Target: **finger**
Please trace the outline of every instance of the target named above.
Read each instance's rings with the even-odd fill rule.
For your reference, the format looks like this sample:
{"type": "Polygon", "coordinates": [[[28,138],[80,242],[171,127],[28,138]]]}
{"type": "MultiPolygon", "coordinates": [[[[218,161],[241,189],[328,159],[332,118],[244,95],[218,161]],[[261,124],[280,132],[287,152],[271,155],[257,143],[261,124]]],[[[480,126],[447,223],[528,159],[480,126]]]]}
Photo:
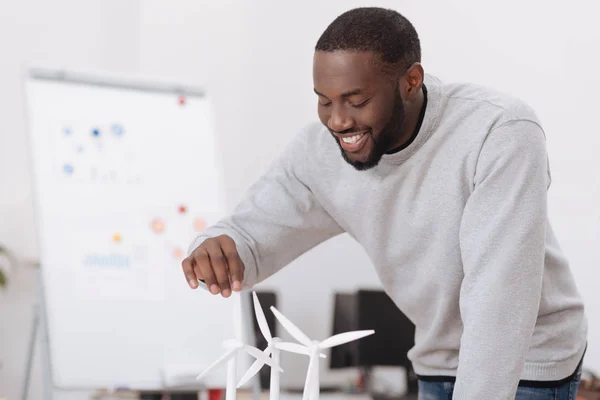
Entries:
{"type": "Polygon", "coordinates": [[[210,259],[204,244],[197,248],[194,252],[194,263],[195,261],[194,269],[199,272],[200,275],[209,289],[211,293],[216,294],[220,291],[219,290],[216,279],[210,259]]]}
{"type": "Polygon", "coordinates": [[[245,267],[240,257],[233,239],[228,236],[222,236],[219,242],[227,261],[233,290],[240,291],[242,287],[243,278],[245,267]]]}
{"type": "Polygon", "coordinates": [[[184,275],[189,285],[192,289],[196,289],[198,285],[197,278],[198,280],[198,278],[193,268],[193,259],[191,256],[186,258],[182,261],[182,267],[184,275]]]}
{"type": "Polygon", "coordinates": [[[217,240],[206,242],[206,247],[210,261],[212,265],[214,273],[216,277],[221,293],[224,297],[228,297],[231,293],[229,279],[229,273],[226,260],[221,248],[217,240]]]}
{"type": "Polygon", "coordinates": [[[204,280],[202,272],[200,266],[199,266],[194,259],[192,263],[195,275],[198,280],[202,280],[206,285],[206,281],[204,280]]]}

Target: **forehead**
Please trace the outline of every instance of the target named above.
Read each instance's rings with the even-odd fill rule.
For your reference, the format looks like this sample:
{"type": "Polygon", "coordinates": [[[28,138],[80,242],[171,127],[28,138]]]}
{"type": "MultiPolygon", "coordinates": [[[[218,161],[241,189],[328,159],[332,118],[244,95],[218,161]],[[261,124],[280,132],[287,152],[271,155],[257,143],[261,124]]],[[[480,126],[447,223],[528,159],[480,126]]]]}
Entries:
{"type": "Polygon", "coordinates": [[[313,78],[315,89],[321,93],[334,96],[349,90],[361,89],[368,90],[380,85],[383,79],[383,74],[375,54],[370,52],[359,52],[337,51],[330,52],[316,51],[314,56],[313,65],[313,78]]]}

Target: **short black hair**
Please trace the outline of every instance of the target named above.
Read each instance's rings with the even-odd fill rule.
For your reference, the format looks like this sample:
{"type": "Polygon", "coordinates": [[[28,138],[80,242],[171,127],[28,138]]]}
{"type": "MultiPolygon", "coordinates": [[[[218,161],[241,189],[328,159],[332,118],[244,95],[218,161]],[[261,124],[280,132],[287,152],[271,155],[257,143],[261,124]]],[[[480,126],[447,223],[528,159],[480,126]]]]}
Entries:
{"type": "Polygon", "coordinates": [[[315,50],[329,52],[339,50],[363,52],[372,52],[378,54],[384,63],[397,65],[406,68],[410,67],[413,63],[421,61],[421,53],[420,42],[417,32],[409,20],[395,10],[373,7],[363,7],[350,10],[338,16],[325,30],[317,42],[315,50]]]}

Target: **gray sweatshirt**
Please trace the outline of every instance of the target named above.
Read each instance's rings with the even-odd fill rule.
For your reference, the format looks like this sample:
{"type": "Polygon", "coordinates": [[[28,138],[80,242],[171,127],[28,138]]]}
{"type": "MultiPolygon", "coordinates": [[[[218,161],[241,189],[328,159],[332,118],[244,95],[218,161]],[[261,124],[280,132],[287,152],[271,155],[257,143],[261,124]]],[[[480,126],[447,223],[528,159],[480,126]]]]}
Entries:
{"type": "Polygon", "coordinates": [[[520,100],[474,84],[445,84],[427,74],[428,104],[418,136],[407,148],[384,156],[377,167],[359,172],[343,160],[337,144],[323,125],[314,123],[298,133],[273,165],[250,189],[233,214],[208,229],[189,246],[191,251],[206,238],[226,233],[234,239],[246,270],[243,284],[246,289],[267,278],[312,247],[345,231],[364,247],[378,273],[385,291],[416,326],[415,347],[408,353],[418,375],[456,377],[454,399],[514,399],[519,380],[550,381],[563,379],[574,372],[586,346],[587,323],[580,294],[548,219],[547,192],[551,182],[544,132],[534,112],[520,100]]]}

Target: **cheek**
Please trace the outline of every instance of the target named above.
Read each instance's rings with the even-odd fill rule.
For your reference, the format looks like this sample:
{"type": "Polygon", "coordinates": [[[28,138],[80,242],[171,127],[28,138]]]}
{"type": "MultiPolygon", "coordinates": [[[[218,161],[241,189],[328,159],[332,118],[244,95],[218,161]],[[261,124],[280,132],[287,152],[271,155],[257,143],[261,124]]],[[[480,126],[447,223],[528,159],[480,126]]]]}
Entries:
{"type": "Polygon", "coordinates": [[[329,118],[328,114],[321,106],[317,105],[318,116],[323,125],[327,125],[329,118]]]}
{"type": "Polygon", "coordinates": [[[387,119],[385,115],[383,115],[375,109],[370,110],[365,110],[361,113],[357,113],[356,118],[357,124],[367,126],[371,129],[373,133],[377,133],[386,125],[387,119]]]}
{"type": "Polygon", "coordinates": [[[393,108],[387,107],[381,107],[376,110],[374,110],[369,117],[373,131],[378,133],[382,131],[388,125],[392,118],[393,112],[393,108]]]}

